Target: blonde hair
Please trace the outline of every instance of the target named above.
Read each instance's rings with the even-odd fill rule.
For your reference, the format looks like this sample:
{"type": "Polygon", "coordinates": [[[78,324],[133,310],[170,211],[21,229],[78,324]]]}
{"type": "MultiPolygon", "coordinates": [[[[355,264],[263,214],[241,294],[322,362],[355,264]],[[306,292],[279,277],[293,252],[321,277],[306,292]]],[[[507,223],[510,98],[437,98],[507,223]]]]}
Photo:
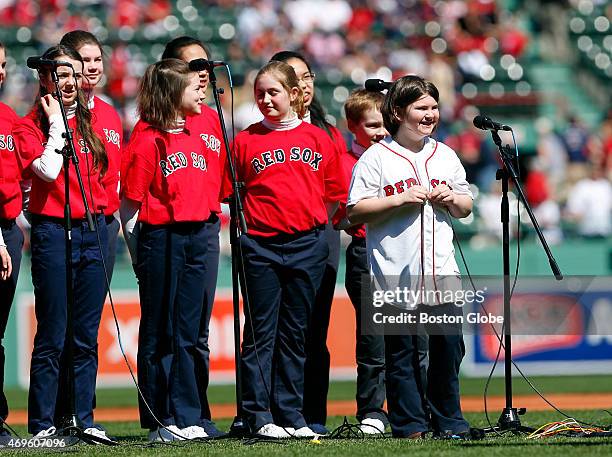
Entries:
{"type": "Polygon", "coordinates": [[[291,107],[297,114],[300,119],[302,119],[306,112],[306,108],[304,104],[303,93],[296,74],[293,68],[288,63],[277,61],[271,61],[259,70],[255,78],[255,87],[260,77],[266,74],[272,75],[282,86],[288,93],[294,88],[298,88],[298,93],[296,99],[291,102],[291,107]]]}
{"type": "Polygon", "coordinates": [[[189,75],[194,72],[190,70],[188,64],[178,59],[165,59],[148,66],[141,80],[137,97],[138,112],[141,119],[156,128],[163,130],[173,128],[178,117],[184,92],[189,84],[189,75]]]}
{"type": "Polygon", "coordinates": [[[380,92],[375,92],[364,89],[357,89],[352,92],[346,101],[344,107],[345,115],[348,120],[356,123],[360,122],[364,113],[370,110],[382,111],[381,110],[384,100],[384,95],[380,92]]]}

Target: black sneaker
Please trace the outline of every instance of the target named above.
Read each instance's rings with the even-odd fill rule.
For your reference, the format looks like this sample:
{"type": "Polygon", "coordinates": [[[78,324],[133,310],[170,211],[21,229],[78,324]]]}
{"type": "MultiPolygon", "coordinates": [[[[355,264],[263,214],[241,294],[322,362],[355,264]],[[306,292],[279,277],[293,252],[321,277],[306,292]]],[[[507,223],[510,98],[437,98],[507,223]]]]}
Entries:
{"type": "Polygon", "coordinates": [[[227,434],[219,430],[211,420],[205,419],[201,419],[200,425],[208,435],[208,437],[213,438],[221,438],[227,436],[227,434]]]}

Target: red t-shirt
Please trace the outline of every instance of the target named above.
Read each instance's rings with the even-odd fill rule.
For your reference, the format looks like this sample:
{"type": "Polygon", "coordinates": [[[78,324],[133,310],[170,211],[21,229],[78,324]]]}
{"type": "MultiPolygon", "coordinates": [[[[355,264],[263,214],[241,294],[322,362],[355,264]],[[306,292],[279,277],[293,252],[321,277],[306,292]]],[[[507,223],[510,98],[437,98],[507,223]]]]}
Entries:
{"type": "Polygon", "coordinates": [[[211,209],[209,204],[212,192],[206,160],[206,149],[198,134],[188,130],[175,134],[162,131],[143,122],[136,135],[132,135],[125,152],[130,158],[129,164],[124,167],[125,171],[121,177],[122,193],[125,197],[141,203],[138,220],[149,224],[158,225],[177,222],[204,221],[210,217],[211,209]]]}
{"type": "Polygon", "coordinates": [[[96,133],[102,140],[106,150],[108,158],[108,169],[102,181],[107,194],[107,206],[104,212],[105,215],[111,215],[119,209],[119,185],[121,160],[122,128],[120,117],[112,106],[96,96],[94,99],[94,105],[91,110],[92,114],[92,125],[96,133]]]}
{"type": "Polygon", "coordinates": [[[347,149],[347,146],[344,138],[340,130],[334,126],[328,125],[329,130],[330,130],[333,142],[336,148],[337,153],[339,157],[343,155],[347,149]]]}
{"type": "Polygon", "coordinates": [[[202,112],[198,115],[187,117],[186,123],[186,127],[199,135],[205,146],[207,153],[208,175],[211,182],[212,191],[210,205],[212,211],[216,213],[220,213],[221,209],[218,197],[221,185],[221,171],[220,160],[221,154],[225,154],[225,150],[219,118],[217,112],[206,105],[202,105],[202,112]]]}
{"type": "MultiPolygon", "coordinates": [[[[282,131],[270,130],[261,123],[254,124],[236,136],[234,147],[234,157],[237,180],[245,184],[243,196],[243,205],[248,229],[250,234],[258,236],[272,236],[284,233],[289,234],[309,230],[328,221],[325,202],[338,201],[346,197],[348,186],[336,171],[339,165],[336,149],[329,136],[323,130],[304,122],[294,129],[282,131]]],[[[223,178],[221,193],[222,200],[233,193],[228,167],[223,178]]]]}
{"type": "MultiPolygon", "coordinates": [[[[357,163],[358,159],[350,150],[345,152],[340,156],[341,160],[341,169],[346,182],[350,183],[352,175],[353,166],[357,163]]],[[[345,197],[341,202],[337,210],[332,219],[333,225],[336,226],[346,217],[346,206],[347,200],[345,197]]],[[[351,227],[345,230],[346,233],[354,237],[365,238],[366,234],[365,224],[360,224],[351,227]]]]}
{"type": "MultiPolygon", "coordinates": [[[[64,172],[63,167],[54,182],[46,182],[40,178],[31,170],[30,166],[34,160],[42,155],[47,138],[38,125],[36,112],[33,111],[16,122],[13,131],[16,146],[18,163],[24,179],[32,179],[32,185],[28,212],[35,214],[62,218],[64,214],[65,195],[64,190],[64,172]]],[[[98,169],[93,167],[93,158],[89,155],[89,149],[85,147],[76,129],[76,116],[67,121],[73,132],[73,141],[79,161],[79,168],[82,178],[87,201],[90,209],[93,213],[102,213],[107,205],[107,198],[98,169]]],[[[69,184],[71,217],[81,219],[85,217],[85,210],[74,166],[71,161],[69,169],[69,184]]]]}
{"type": "Polygon", "coordinates": [[[16,157],[15,146],[12,134],[13,127],[19,118],[10,107],[0,102],[0,219],[15,219],[21,211],[22,204],[21,191],[19,183],[19,170],[16,157]]]}

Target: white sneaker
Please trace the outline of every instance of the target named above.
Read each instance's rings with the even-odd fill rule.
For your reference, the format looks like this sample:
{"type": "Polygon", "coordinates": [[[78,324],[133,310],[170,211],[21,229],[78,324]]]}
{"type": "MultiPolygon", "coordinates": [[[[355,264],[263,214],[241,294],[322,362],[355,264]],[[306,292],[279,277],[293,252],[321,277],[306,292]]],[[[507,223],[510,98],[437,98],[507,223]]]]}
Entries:
{"type": "Polygon", "coordinates": [[[270,438],[281,439],[290,438],[291,435],[283,428],[276,425],[272,423],[268,423],[259,428],[255,433],[255,435],[270,438]]]}
{"type": "Polygon", "coordinates": [[[295,438],[314,438],[317,436],[316,435],[307,425],[296,430],[292,428],[291,436],[295,438]]]}
{"type": "Polygon", "coordinates": [[[52,436],[56,434],[57,430],[55,426],[52,426],[47,429],[41,431],[34,435],[34,438],[40,438],[52,436]]]}
{"type": "Polygon", "coordinates": [[[156,430],[150,431],[148,436],[149,442],[167,442],[184,440],[186,438],[183,434],[181,429],[180,429],[175,425],[170,425],[166,427],[160,427],[156,430]]]}
{"type": "Polygon", "coordinates": [[[361,421],[361,423],[359,427],[361,431],[365,434],[375,435],[376,434],[384,434],[385,430],[385,426],[382,420],[374,418],[366,418],[361,421]]]}
{"type": "Polygon", "coordinates": [[[97,444],[105,443],[108,444],[116,444],[117,442],[113,439],[107,436],[106,432],[95,427],[91,427],[84,430],[84,435],[90,435],[97,439],[92,443],[97,444]]]}
{"type": "Polygon", "coordinates": [[[209,436],[202,427],[194,425],[195,426],[189,426],[180,430],[182,435],[188,440],[202,438],[206,438],[209,436]]]}

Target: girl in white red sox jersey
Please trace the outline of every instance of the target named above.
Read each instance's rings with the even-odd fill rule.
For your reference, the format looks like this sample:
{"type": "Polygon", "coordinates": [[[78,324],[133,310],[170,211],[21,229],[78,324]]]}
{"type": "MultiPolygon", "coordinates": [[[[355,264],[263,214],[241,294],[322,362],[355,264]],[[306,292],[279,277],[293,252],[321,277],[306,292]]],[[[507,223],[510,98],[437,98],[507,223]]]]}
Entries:
{"type": "Polygon", "coordinates": [[[120,224],[118,219],[115,215],[119,208],[119,174],[121,162],[121,149],[123,137],[123,130],[119,115],[112,106],[94,94],[94,89],[103,77],[104,66],[102,46],[95,36],[89,32],[81,30],[76,30],[67,33],[63,36],[60,43],[72,47],[81,55],[84,64],[83,73],[82,88],[88,99],[88,107],[92,114],[92,126],[97,134],[102,140],[108,156],[109,166],[103,180],[103,184],[107,194],[107,206],[104,212],[107,226],[108,238],[108,254],[106,260],[106,266],[109,278],[111,281],[114,268],[117,241],[120,224]]]}
{"type": "MultiPolygon", "coordinates": [[[[367,224],[366,242],[374,291],[394,290],[398,287],[414,288],[416,282],[424,292],[426,276],[436,290],[444,284],[442,275],[456,278],[459,272],[454,256],[450,217],[466,217],[472,210],[472,198],[462,165],[453,150],[430,137],[439,121],[438,91],[432,83],[416,76],[406,76],[396,81],[389,90],[382,108],[384,124],[391,135],[368,149],[354,167],[347,205],[347,215],[352,223],[362,222],[367,224]]],[[[460,410],[458,372],[465,351],[460,326],[451,328],[425,327],[429,337],[429,363],[426,395],[431,411],[431,418],[427,417],[423,405],[418,363],[415,353],[416,333],[397,335],[398,331],[385,333],[386,379],[389,419],[394,437],[417,438],[430,429],[440,436],[460,436],[469,432],[469,427],[460,410]]],[[[450,301],[427,307],[427,301],[403,302],[399,297],[381,309],[389,313],[398,308],[413,310],[417,305],[431,312],[456,314],[457,307],[450,301]]]]}
{"type": "MultiPolygon", "coordinates": [[[[324,131],[301,120],[299,116],[304,114],[302,93],[294,69],[283,62],[271,62],[260,70],[255,81],[255,99],[265,119],[239,133],[235,140],[235,166],[238,180],[244,183],[244,210],[249,234],[239,237],[250,309],[245,309],[246,319],[242,349],[243,411],[253,434],[272,438],[313,437],[314,433],[306,424],[303,414],[305,339],[317,290],[321,282],[329,249],[324,237],[324,227],[328,220],[326,203],[339,201],[346,192],[343,181],[336,172],[340,165],[334,145],[324,131]]],[[[231,183],[226,172],[222,185],[222,198],[231,193],[231,183]]],[[[330,205],[329,211],[335,210],[335,205],[330,205]]]]}
{"type": "Polygon", "coordinates": [[[204,295],[203,285],[206,273],[207,233],[205,222],[210,216],[211,189],[206,160],[206,148],[198,135],[185,126],[186,117],[201,112],[201,90],[197,73],[190,71],[187,63],[177,59],[165,59],[148,67],[141,81],[138,97],[138,110],[143,124],[140,132],[131,138],[126,151],[129,161],[122,176],[122,199],[120,212],[125,236],[139,282],[141,320],[139,329],[138,368],[141,393],[156,417],[151,416],[148,406],[140,399],[140,419],[142,428],[149,428],[149,441],[167,441],[208,437],[200,423],[200,403],[195,375],[194,358],[204,295]],[[158,427],[158,419],[165,427],[158,427]]]}

